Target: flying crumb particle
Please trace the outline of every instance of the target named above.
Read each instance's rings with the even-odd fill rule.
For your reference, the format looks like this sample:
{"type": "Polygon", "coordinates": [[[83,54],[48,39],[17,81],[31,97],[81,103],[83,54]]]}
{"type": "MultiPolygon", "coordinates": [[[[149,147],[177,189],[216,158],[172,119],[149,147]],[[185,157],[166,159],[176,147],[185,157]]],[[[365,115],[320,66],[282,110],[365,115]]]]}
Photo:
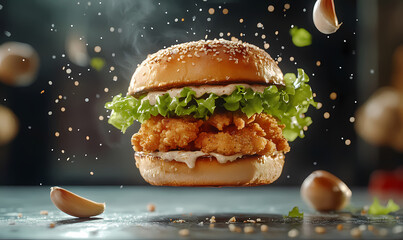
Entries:
{"type": "Polygon", "coordinates": [[[59,95],[58,98],[61,99],[64,97],[61,95],[59,95]]]}
{"type": "Polygon", "coordinates": [[[299,231],[298,230],[294,228],[295,229],[291,229],[288,233],[288,237],[293,238],[297,237],[299,235],[299,231]]]}
{"type": "Polygon", "coordinates": [[[48,215],[48,211],[44,210],[41,210],[40,213],[40,215],[48,215]]]}
{"type": "Polygon", "coordinates": [[[118,79],[118,77],[117,76],[113,76],[113,81],[117,81],[118,79]]]}
{"type": "Polygon", "coordinates": [[[68,130],[69,131],[71,132],[73,130],[72,127],[69,127],[68,130]]]}
{"type": "Polygon", "coordinates": [[[185,223],[186,221],[182,219],[177,220],[171,221],[174,223],[185,223]]]}
{"type": "Polygon", "coordinates": [[[327,119],[331,118],[330,117],[330,113],[329,112],[325,112],[324,114],[324,118],[327,119]]]}
{"type": "Polygon", "coordinates": [[[110,71],[114,71],[115,69],[114,65],[113,67],[112,65],[110,68],[110,71]]]}
{"type": "Polygon", "coordinates": [[[104,92],[108,92],[110,90],[108,88],[104,88],[104,92]]]}
{"type": "Polygon", "coordinates": [[[228,14],[229,10],[225,8],[226,9],[222,9],[224,10],[222,11],[224,15],[228,14]]]}
{"type": "Polygon", "coordinates": [[[280,62],[282,61],[282,57],[278,57],[277,61],[280,62]]]}
{"type": "Polygon", "coordinates": [[[355,122],[355,117],[350,117],[349,120],[352,124],[353,123],[355,122]]]}
{"type": "Polygon", "coordinates": [[[214,8],[210,8],[208,11],[209,14],[212,15],[215,13],[215,9],[214,8]]]}
{"type": "Polygon", "coordinates": [[[242,19],[239,19],[239,22],[242,23],[244,22],[244,19],[240,18],[242,19]]]}
{"type": "Polygon", "coordinates": [[[55,132],[55,137],[59,137],[60,135],[60,133],[59,132],[55,132]]]}
{"type": "Polygon", "coordinates": [[[234,215],[233,217],[232,217],[227,221],[230,222],[236,222],[236,219],[234,215]]]}
{"type": "Polygon", "coordinates": [[[279,33],[279,31],[275,31],[275,35],[278,35],[279,33]]]}
{"type": "Polygon", "coordinates": [[[331,100],[336,100],[337,98],[337,93],[336,92],[332,92],[329,96],[331,100]]]}
{"type": "Polygon", "coordinates": [[[65,112],[66,108],[65,110],[65,107],[61,107],[60,111],[61,109],[61,112],[65,112]]]}
{"type": "Polygon", "coordinates": [[[355,227],[357,228],[352,228],[350,232],[351,236],[355,238],[360,238],[362,234],[362,232],[359,228],[355,227]]]}
{"type": "Polygon", "coordinates": [[[274,12],[274,6],[273,5],[269,5],[268,8],[269,13],[270,12],[274,12]]]}
{"type": "Polygon", "coordinates": [[[86,137],[87,142],[90,138],[89,136],[86,136],[86,137]]]}
{"type": "Polygon", "coordinates": [[[257,25],[257,28],[263,28],[263,24],[259,22],[257,25]]]}
{"type": "Polygon", "coordinates": [[[316,66],[320,67],[319,66],[321,65],[321,61],[316,61],[316,66]]]}
{"type": "Polygon", "coordinates": [[[265,33],[264,35],[263,33],[261,36],[262,39],[265,39],[266,37],[265,33]]]}
{"type": "Polygon", "coordinates": [[[65,152],[66,151],[62,149],[61,152],[62,153],[64,154],[65,152]]]}
{"type": "Polygon", "coordinates": [[[210,223],[215,223],[216,221],[215,215],[214,217],[213,215],[210,219],[210,223]]]}
{"type": "Polygon", "coordinates": [[[271,46],[267,43],[264,44],[264,49],[267,49],[271,46]]]}
{"type": "Polygon", "coordinates": [[[99,116],[99,120],[102,120],[100,121],[104,120],[104,118],[101,114],[101,116],[99,116]]]}
{"type": "Polygon", "coordinates": [[[94,172],[92,171],[90,171],[90,175],[94,175],[94,172]]]}
{"type": "Polygon", "coordinates": [[[232,34],[229,32],[228,31],[227,36],[230,36],[232,34]]]}
{"type": "Polygon", "coordinates": [[[266,232],[270,229],[269,228],[267,225],[264,224],[262,225],[261,226],[261,232],[266,232]]]}
{"type": "Polygon", "coordinates": [[[150,212],[154,212],[156,208],[156,206],[154,204],[150,203],[147,205],[147,210],[150,212]]]}
{"type": "Polygon", "coordinates": [[[44,90],[43,90],[39,93],[42,94],[46,91],[44,90]]]}
{"type": "Polygon", "coordinates": [[[290,10],[290,5],[291,4],[288,3],[284,4],[284,9],[288,10],[289,8],[290,10]]]}
{"type": "Polygon", "coordinates": [[[182,229],[180,230],[179,231],[179,235],[182,236],[189,236],[190,232],[188,229],[182,229]]]}
{"type": "Polygon", "coordinates": [[[66,73],[69,74],[73,71],[69,68],[67,70],[66,68],[66,73]]]}
{"type": "Polygon", "coordinates": [[[318,102],[317,107],[317,109],[321,109],[323,105],[321,102],[318,102]]]}
{"type": "Polygon", "coordinates": [[[343,230],[344,226],[343,224],[338,224],[337,227],[338,232],[339,231],[343,230]]]}
{"type": "Polygon", "coordinates": [[[244,233],[249,234],[253,233],[255,231],[254,227],[250,226],[245,226],[244,229],[244,233]]]}
{"type": "Polygon", "coordinates": [[[294,57],[291,56],[290,59],[291,62],[295,60],[294,57]]]}
{"type": "Polygon", "coordinates": [[[315,226],[315,232],[318,234],[322,234],[326,233],[326,228],[321,226],[317,226],[316,228],[315,226]]]}
{"type": "Polygon", "coordinates": [[[345,141],[345,145],[347,145],[347,146],[351,144],[351,140],[350,139],[346,139],[345,141]]]}
{"type": "Polygon", "coordinates": [[[102,48],[99,46],[95,46],[94,48],[94,52],[98,53],[101,52],[102,48]]]}
{"type": "Polygon", "coordinates": [[[181,18],[181,21],[184,22],[184,18],[181,18]]]}
{"type": "Polygon", "coordinates": [[[56,224],[52,222],[49,224],[49,228],[55,228],[56,224]]]}

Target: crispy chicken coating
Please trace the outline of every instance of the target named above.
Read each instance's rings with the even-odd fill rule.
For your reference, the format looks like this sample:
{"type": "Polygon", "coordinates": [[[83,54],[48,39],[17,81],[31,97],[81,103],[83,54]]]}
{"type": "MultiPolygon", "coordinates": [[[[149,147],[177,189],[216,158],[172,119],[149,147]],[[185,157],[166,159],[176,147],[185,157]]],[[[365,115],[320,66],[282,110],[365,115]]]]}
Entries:
{"type": "Polygon", "coordinates": [[[246,155],[269,155],[277,151],[287,153],[290,149],[287,141],[282,134],[283,125],[279,125],[274,117],[266,114],[256,114],[248,118],[243,113],[235,112],[227,112],[214,114],[207,120],[198,120],[190,117],[184,118],[166,118],[159,116],[151,118],[142,125],[140,131],[132,136],[132,141],[135,151],[143,151],[147,152],[177,150],[190,150],[195,151],[199,150],[207,153],[212,152],[227,155],[241,154],[246,155]]]}
{"type": "Polygon", "coordinates": [[[190,143],[196,139],[199,132],[199,129],[203,122],[202,120],[197,120],[193,118],[165,118],[161,116],[157,116],[151,118],[141,125],[139,132],[133,135],[131,140],[134,147],[135,151],[153,152],[158,150],[163,152],[175,149],[187,149],[190,143]]]}

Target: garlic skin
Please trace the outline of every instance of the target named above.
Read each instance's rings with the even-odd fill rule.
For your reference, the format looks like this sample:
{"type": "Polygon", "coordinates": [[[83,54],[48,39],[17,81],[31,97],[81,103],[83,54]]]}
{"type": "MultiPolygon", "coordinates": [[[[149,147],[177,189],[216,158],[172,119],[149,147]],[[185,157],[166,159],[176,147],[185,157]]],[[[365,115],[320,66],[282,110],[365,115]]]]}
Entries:
{"type": "Polygon", "coordinates": [[[330,34],[334,33],[338,30],[342,23],[339,24],[338,21],[335,11],[334,1],[332,0],[317,0],[314,6],[313,11],[313,21],[316,28],[321,32],[325,34],[330,34]]]}
{"type": "Polygon", "coordinates": [[[105,208],[105,203],[98,203],[82,197],[64,189],[59,187],[52,187],[51,189],[50,196],[51,200],[57,208],[69,215],[81,218],[86,218],[98,215],[104,212],[105,208]]]}

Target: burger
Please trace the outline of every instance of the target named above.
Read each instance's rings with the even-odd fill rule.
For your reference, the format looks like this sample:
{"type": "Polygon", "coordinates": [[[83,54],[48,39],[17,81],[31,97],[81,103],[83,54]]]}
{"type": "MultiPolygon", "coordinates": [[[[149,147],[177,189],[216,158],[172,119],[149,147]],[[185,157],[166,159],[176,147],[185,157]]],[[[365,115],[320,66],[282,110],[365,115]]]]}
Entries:
{"type": "Polygon", "coordinates": [[[273,183],[281,174],[286,153],[290,151],[289,142],[304,136],[304,132],[311,123],[311,118],[304,116],[310,105],[316,106],[308,83],[309,79],[302,69],[298,69],[298,74],[283,74],[276,63],[267,52],[251,44],[220,39],[218,40],[204,40],[184,43],[167,48],[150,55],[135,70],[126,96],[118,95],[104,106],[111,111],[108,122],[123,132],[137,120],[141,123],[140,131],[132,136],[131,142],[135,151],[135,162],[143,178],[152,185],[185,186],[253,186],[273,183]]]}

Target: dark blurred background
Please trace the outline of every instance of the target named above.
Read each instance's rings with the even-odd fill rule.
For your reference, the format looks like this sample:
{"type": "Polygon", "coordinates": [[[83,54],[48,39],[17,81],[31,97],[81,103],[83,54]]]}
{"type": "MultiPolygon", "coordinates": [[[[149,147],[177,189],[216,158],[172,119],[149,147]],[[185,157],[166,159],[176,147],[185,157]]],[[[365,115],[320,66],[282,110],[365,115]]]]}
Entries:
{"type": "MultiPolygon", "coordinates": [[[[314,119],[304,139],[298,139],[291,143],[292,150],[287,156],[283,174],[274,185],[300,185],[306,176],[316,169],[325,169],[338,176],[350,185],[367,185],[371,173],[377,169],[392,170],[401,165],[402,155],[396,147],[381,143],[375,144],[358,137],[354,128],[357,109],[381,86],[392,85],[393,57],[398,46],[403,43],[403,1],[393,0],[339,0],[335,1],[337,16],[342,25],[336,33],[329,35],[322,34],[315,27],[312,20],[312,12],[315,1],[246,1],[234,0],[218,1],[214,0],[202,1],[104,1],[0,0],[0,45],[10,41],[29,44],[38,54],[39,70],[32,83],[22,84],[0,81],[0,105],[12,111],[0,111],[2,115],[11,114],[11,119],[18,119],[18,126],[0,120],[0,134],[13,127],[18,130],[17,136],[0,145],[0,185],[15,185],[117,184],[116,185],[145,184],[135,166],[130,138],[139,128],[139,124],[132,126],[124,135],[106,122],[108,114],[102,106],[119,92],[125,94],[135,67],[151,53],[174,44],[195,40],[221,38],[229,39],[234,38],[263,47],[276,60],[284,73],[294,72],[301,67],[308,73],[317,101],[323,104],[319,110],[311,109],[309,114],[314,119]],[[305,47],[295,47],[288,32],[294,26],[305,28],[312,34],[312,45],[305,47]]],[[[7,54],[7,49],[3,47],[0,57],[7,54]]]]}

